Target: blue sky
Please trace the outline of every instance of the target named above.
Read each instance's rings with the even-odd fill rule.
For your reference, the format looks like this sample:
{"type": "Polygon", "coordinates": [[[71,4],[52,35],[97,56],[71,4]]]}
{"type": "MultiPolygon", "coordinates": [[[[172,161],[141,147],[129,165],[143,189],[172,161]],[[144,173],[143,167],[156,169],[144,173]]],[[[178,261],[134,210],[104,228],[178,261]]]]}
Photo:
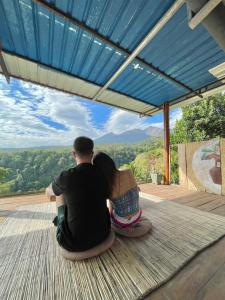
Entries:
{"type": "MultiPolygon", "coordinates": [[[[75,137],[82,135],[90,136],[94,139],[110,132],[118,134],[127,130],[138,128],[144,128],[150,126],[162,127],[162,113],[151,117],[146,118],[141,118],[136,114],[121,110],[74,96],[14,79],[11,79],[10,84],[7,84],[4,77],[0,76],[0,127],[1,125],[0,137],[1,141],[0,148],[17,147],[29,147],[57,145],[71,145],[75,137]]],[[[180,109],[171,111],[171,127],[173,127],[177,119],[181,118],[182,114],[180,109]]]]}

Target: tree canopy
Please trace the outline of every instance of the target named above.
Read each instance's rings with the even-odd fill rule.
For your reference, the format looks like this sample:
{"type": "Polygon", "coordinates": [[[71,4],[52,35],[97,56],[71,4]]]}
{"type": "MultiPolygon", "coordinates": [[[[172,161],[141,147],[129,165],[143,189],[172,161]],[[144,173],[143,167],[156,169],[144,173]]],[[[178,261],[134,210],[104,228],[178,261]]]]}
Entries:
{"type": "Polygon", "coordinates": [[[6,181],[8,176],[10,175],[10,171],[12,171],[8,168],[6,168],[0,167],[0,182],[5,182],[6,181]]]}
{"type": "MultiPolygon", "coordinates": [[[[0,152],[0,195],[3,194],[20,193],[43,190],[44,188],[48,186],[55,176],[59,175],[61,171],[75,166],[75,163],[70,154],[70,148],[55,148],[57,149],[44,150],[30,149],[4,152],[0,152]]],[[[148,150],[153,140],[146,140],[145,142],[132,145],[97,145],[95,148],[96,151],[102,151],[108,153],[113,159],[118,167],[129,162],[133,161],[138,154],[148,150]]]]}
{"type": "Polygon", "coordinates": [[[225,137],[225,94],[217,94],[189,105],[182,108],[182,112],[183,114],[182,119],[177,121],[175,127],[171,136],[171,140],[172,144],[193,142],[196,141],[201,141],[211,139],[217,137],[225,137]]]}

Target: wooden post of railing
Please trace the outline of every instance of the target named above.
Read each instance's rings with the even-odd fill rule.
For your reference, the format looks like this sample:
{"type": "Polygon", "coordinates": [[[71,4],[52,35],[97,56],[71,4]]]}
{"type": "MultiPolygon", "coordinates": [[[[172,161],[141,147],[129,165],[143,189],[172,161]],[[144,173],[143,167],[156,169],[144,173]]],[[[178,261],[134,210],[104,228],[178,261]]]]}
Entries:
{"type": "Polygon", "coordinates": [[[170,183],[170,137],[169,118],[169,103],[164,103],[163,109],[164,121],[164,185],[169,185],[170,183]]]}

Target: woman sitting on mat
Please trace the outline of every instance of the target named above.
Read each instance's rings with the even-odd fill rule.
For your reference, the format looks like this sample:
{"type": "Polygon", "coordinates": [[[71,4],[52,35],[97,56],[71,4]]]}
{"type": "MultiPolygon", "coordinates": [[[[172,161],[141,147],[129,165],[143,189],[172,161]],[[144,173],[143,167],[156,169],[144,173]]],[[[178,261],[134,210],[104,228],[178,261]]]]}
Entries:
{"type": "Polygon", "coordinates": [[[113,160],[106,154],[101,151],[94,156],[93,163],[95,165],[101,170],[105,177],[107,181],[108,185],[108,193],[109,197],[108,206],[110,212],[111,218],[111,225],[113,230],[119,234],[129,237],[136,237],[141,236],[145,234],[150,231],[152,226],[150,221],[142,216],[142,211],[139,205],[139,189],[137,185],[136,181],[131,170],[118,170],[113,160]]]}

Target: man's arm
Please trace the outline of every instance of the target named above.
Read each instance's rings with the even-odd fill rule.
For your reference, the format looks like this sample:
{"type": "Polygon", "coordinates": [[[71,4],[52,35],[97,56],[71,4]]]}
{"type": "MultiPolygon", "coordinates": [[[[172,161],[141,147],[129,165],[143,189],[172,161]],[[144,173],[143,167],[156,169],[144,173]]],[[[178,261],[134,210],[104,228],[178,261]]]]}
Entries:
{"type": "MultiPolygon", "coordinates": [[[[67,186],[68,180],[68,173],[67,171],[63,171],[59,176],[55,178],[52,182],[46,189],[46,195],[50,200],[51,201],[55,201],[57,195],[57,198],[63,194],[67,186]]],[[[61,196],[60,200],[62,198],[61,196]]]]}
{"type": "Polygon", "coordinates": [[[53,191],[52,187],[52,183],[46,188],[45,193],[47,197],[50,201],[55,201],[56,200],[56,196],[54,192],[53,191]]]}

